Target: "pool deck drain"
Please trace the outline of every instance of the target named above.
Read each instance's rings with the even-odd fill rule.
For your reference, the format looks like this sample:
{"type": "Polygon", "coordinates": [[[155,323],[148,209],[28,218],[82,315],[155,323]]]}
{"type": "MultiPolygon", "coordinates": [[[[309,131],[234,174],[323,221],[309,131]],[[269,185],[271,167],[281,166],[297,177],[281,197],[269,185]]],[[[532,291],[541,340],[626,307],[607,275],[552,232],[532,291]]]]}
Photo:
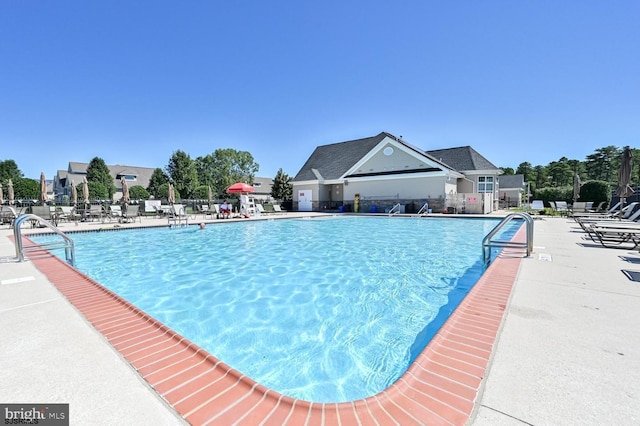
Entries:
{"type": "MultiPolygon", "coordinates": [[[[191,424],[317,424],[368,425],[398,423],[403,425],[418,424],[466,424],[474,409],[479,391],[493,352],[494,345],[521,261],[521,252],[514,255],[504,252],[493,263],[428,345],[399,380],[383,392],[368,398],[346,403],[314,403],[290,398],[268,389],[218,360],[208,353],[54,256],[33,256],[32,262],[166,401],[191,424]]],[[[523,227],[513,239],[524,241],[523,227]]]]}

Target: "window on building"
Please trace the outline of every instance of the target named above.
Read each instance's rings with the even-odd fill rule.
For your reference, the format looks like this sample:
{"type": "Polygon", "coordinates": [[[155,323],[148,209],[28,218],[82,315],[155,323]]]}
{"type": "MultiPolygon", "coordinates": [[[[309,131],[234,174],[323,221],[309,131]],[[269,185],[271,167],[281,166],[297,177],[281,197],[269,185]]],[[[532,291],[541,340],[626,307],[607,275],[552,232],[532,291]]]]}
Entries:
{"type": "Polygon", "coordinates": [[[492,176],[482,176],[478,177],[478,192],[481,193],[493,192],[494,190],[494,177],[492,176]]]}
{"type": "Polygon", "coordinates": [[[137,176],[135,175],[117,175],[116,178],[117,180],[121,180],[123,177],[128,181],[135,181],[137,180],[137,176]]]}

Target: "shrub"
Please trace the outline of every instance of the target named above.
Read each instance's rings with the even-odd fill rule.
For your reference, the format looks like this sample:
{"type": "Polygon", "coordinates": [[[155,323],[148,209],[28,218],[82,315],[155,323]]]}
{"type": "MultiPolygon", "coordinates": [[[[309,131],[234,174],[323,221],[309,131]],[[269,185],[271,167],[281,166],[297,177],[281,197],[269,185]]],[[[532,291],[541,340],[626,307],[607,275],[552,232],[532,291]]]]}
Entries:
{"type": "Polygon", "coordinates": [[[562,186],[560,187],[547,187],[541,188],[535,191],[534,198],[540,200],[544,201],[545,205],[549,205],[549,201],[565,201],[569,203],[572,202],[573,194],[573,186],[562,186]]]}
{"type": "MultiPolygon", "coordinates": [[[[168,198],[168,189],[169,185],[168,183],[164,183],[159,186],[157,191],[158,193],[157,199],[163,199],[167,200],[168,198]]],[[[178,190],[174,188],[174,192],[176,201],[180,200],[182,198],[181,197],[178,190]]]]}
{"type": "Polygon", "coordinates": [[[130,196],[131,200],[145,200],[149,199],[149,193],[143,186],[137,185],[136,186],[132,186],[129,190],[130,192],[130,196]]]}
{"type": "Polygon", "coordinates": [[[581,187],[579,201],[592,202],[594,206],[598,205],[600,202],[605,201],[606,205],[610,205],[612,192],[610,184],[607,181],[593,180],[584,183],[581,187]]]}
{"type": "Polygon", "coordinates": [[[201,185],[201,186],[196,187],[194,191],[193,196],[195,199],[200,199],[204,200],[208,199],[208,192],[209,186],[205,185],[201,185]]]}

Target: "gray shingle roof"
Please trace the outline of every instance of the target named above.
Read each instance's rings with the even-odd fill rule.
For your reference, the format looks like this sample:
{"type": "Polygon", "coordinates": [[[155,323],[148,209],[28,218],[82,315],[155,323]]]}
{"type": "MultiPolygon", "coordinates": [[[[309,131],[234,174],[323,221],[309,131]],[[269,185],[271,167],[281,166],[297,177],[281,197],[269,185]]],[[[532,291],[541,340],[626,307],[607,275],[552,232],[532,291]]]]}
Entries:
{"type": "Polygon", "coordinates": [[[483,170],[494,170],[499,168],[481,155],[470,146],[464,146],[462,147],[425,151],[430,155],[450,166],[454,169],[458,171],[483,170]]]}
{"type": "Polygon", "coordinates": [[[386,132],[382,132],[374,137],[365,138],[320,146],[318,146],[297,174],[291,181],[312,181],[322,179],[330,180],[342,178],[346,172],[366,155],[384,139],[388,137],[421,155],[428,158],[436,163],[440,164],[445,168],[450,168],[448,165],[444,164],[437,158],[386,132]]]}
{"type": "Polygon", "coordinates": [[[356,163],[367,154],[389,134],[382,132],[376,136],[372,137],[343,142],[320,146],[317,147],[307,161],[293,179],[293,181],[298,181],[317,180],[318,178],[313,171],[314,169],[325,179],[338,179],[345,173],[356,163]]]}

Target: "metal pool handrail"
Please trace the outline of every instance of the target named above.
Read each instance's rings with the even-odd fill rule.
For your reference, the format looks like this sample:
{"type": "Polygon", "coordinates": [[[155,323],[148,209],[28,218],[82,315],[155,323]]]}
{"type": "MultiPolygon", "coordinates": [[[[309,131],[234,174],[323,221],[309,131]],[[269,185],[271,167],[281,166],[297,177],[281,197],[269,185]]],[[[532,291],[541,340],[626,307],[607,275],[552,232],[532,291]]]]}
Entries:
{"type": "Polygon", "coordinates": [[[400,203],[396,203],[389,211],[389,216],[400,213],[400,208],[401,204],[400,203]],[[397,211],[394,212],[394,211],[397,207],[397,211]]]}
{"type": "Polygon", "coordinates": [[[422,215],[427,213],[428,211],[428,203],[425,202],[418,212],[417,215],[422,215]]]}
{"type": "Polygon", "coordinates": [[[65,250],[65,257],[68,263],[74,266],[75,260],[75,253],[73,240],[61,231],[57,227],[47,220],[39,216],[32,214],[25,214],[18,217],[14,223],[14,236],[16,252],[16,256],[19,262],[24,262],[24,252],[43,250],[49,248],[51,249],[63,247],[65,250]],[[55,241],[47,243],[24,245],[22,240],[21,225],[26,220],[32,220],[44,225],[62,238],[62,241],[55,241]]]}
{"type": "Polygon", "coordinates": [[[508,215],[499,223],[484,237],[482,245],[483,249],[483,258],[485,267],[489,265],[491,258],[491,248],[496,247],[522,248],[526,250],[526,256],[529,256],[533,250],[533,218],[527,213],[516,212],[508,215]],[[525,220],[526,224],[526,242],[521,242],[497,240],[493,240],[493,237],[508,223],[517,218],[525,220]]]}

